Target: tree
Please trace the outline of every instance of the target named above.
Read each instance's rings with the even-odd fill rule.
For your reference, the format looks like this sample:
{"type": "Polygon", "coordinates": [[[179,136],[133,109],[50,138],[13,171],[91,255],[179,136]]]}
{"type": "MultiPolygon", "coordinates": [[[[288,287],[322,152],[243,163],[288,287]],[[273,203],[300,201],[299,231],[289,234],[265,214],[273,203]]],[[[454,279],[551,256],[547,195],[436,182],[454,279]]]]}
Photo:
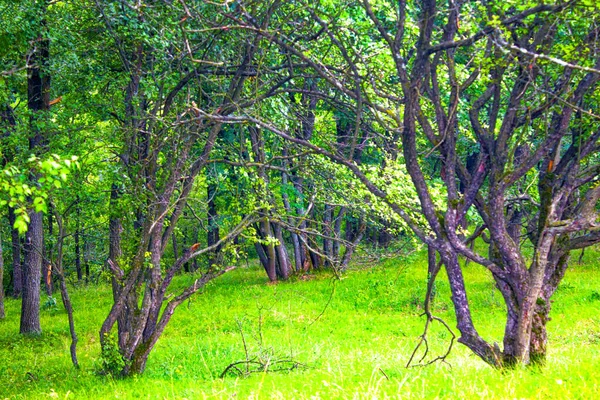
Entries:
{"type": "MultiPolygon", "coordinates": [[[[46,115],[50,108],[50,77],[48,69],[50,43],[46,29],[45,15],[47,4],[44,0],[38,12],[43,16],[31,49],[29,54],[28,77],[28,109],[31,113],[30,122],[31,135],[29,139],[29,150],[35,153],[42,152],[46,144],[44,130],[46,115]]],[[[20,332],[24,334],[40,334],[41,330],[39,315],[40,301],[40,286],[43,258],[43,213],[33,210],[29,214],[29,222],[24,245],[23,286],[20,332]]]]}
{"type": "MultiPolygon", "coordinates": [[[[546,355],[546,329],[551,298],[567,269],[570,251],[599,242],[598,201],[600,197],[598,159],[600,128],[594,110],[597,104],[597,83],[600,78],[597,7],[589,2],[579,1],[547,5],[428,0],[411,9],[403,0],[393,5],[366,1],[344,5],[303,3],[303,10],[277,31],[262,29],[248,13],[237,21],[277,45],[295,65],[303,65],[306,74],[315,74],[353,105],[356,119],[352,141],[357,142],[365,124],[378,135],[369,143],[387,158],[375,174],[337,150],[335,142],[323,132],[318,141],[297,137],[283,125],[243,112],[228,118],[231,123],[248,121],[348,168],[426,244],[438,254],[448,276],[461,342],[488,363],[496,367],[543,362],[546,355]],[[483,339],[477,331],[472,318],[459,255],[488,268],[504,298],[507,310],[503,350],[483,339]],[[489,254],[479,254],[468,245],[474,240],[464,229],[467,214],[475,213],[482,225],[471,233],[489,232],[489,254]],[[399,195],[398,186],[406,183],[395,180],[403,167],[408,175],[420,210],[413,209],[409,199],[399,195]],[[536,212],[527,225],[520,210],[536,212]],[[442,167],[437,177],[433,161],[442,167]],[[524,234],[530,242],[521,243],[524,234]]],[[[432,283],[440,268],[432,267],[432,283]]]]}
{"type": "MultiPolygon", "coordinates": [[[[177,307],[207,283],[232,268],[203,269],[200,276],[178,294],[170,294],[169,289],[174,277],[189,260],[214,251],[229,242],[253,221],[252,215],[245,217],[237,216],[235,226],[211,246],[196,243],[185,249],[167,266],[163,257],[198,178],[205,175],[210,156],[222,133],[222,123],[210,121],[203,116],[202,109],[210,109],[212,113],[226,115],[255,92],[245,85],[246,79],[254,74],[253,65],[259,46],[259,35],[240,37],[237,33],[221,30],[221,20],[214,19],[213,4],[155,3],[150,10],[125,1],[116,8],[109,2],[96,1],[96,9],[101,16],[106,38],[119,52],[109,59],[118,77],[106,76],[107,83],[116,85],[111,102],[119,105],[111,116],[116,127],[117,171],[111,192],[110,241],[109,267],[113,275],[113,305],[99,332],[104,353],[112,351],[110,333],[117,323],[119,351],[124,361],[111,371],[124,376],[143,372],[149,355],[177,307]],[[216,32],[209,36],[203,32],[216,32]]],[[[263,25],[269,25],[269,11],[261,19],[263,25]]]]}

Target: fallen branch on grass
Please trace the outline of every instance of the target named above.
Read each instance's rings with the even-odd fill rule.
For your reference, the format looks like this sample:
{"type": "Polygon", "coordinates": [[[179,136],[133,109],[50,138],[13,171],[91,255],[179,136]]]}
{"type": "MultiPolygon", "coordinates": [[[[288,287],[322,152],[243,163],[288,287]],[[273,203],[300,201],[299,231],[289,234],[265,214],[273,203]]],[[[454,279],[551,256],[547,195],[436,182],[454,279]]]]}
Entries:
{"type": "Polygon", "coordinates": [[[255,358],[256,359],[238,361],[228,365],[220,375],[221,379],[228,375],[239,377],[247,377],[253,373],[279,372],[286,371],[292,371],[298,369],[307,369],[306,365],[292,359],[272,360],[262,360],[255,358]]]}

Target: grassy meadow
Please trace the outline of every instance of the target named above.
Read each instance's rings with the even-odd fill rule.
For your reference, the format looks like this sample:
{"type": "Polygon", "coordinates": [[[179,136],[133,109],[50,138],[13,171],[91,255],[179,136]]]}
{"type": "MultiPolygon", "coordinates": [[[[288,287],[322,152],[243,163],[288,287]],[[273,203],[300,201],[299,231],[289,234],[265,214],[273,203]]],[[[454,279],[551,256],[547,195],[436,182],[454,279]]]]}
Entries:
{"type": "MultiPolygon", "coordinates": [[[[110,305],[109,285],[71,287],[79,342],[78,351],[81,368],[76,371],[71,364],[68,351],[70,340],[66,315],[61,304],[42,311],[43,334],[37,338],[18,335],[20,301],[6,299],[7,318],[0,322],[0,399],[190,399],[219,398],[344,399],[426,398],[547,399],[552,398],[593,399],[600,393],[600,289],[598,252],[588,249],[580,265],[574,260],[555,297],[549,331],[549,359],[546,367],[501,372],[491,369],[459,344],[455,344],[446,363],[438,363],[422,368],[404,368],[423,328],[424,320],[420,316],[426,281],[426,256],[422,253],[402,258],[389,258],[362,263],[338,279],[325,272],[294,278],[290,282],[268,285],[265,273],[257,267],[240,268],[209,284],[202,293],[180,307],[150,357],[145,374],[125,381],[98,374],[100,348],[97,333],[110,305]],[[247,358],[281,371],[251,373],[247,376],[220,376],[228,365],[247,358]]],[[[503,302],[486,271],[472,263],[465,272],[476,325],[484,338],[501,343],[504,319],[503,302]]],[[[442,274],[437,285],[434,312],[454,326],[447,282],[442,274]]],[[[442,353],[452,336],[435,324],[429,335],[432,356],[442,353]]],[[[194,277],[181,275],[176,284],[183,286],[194,277]]]]}

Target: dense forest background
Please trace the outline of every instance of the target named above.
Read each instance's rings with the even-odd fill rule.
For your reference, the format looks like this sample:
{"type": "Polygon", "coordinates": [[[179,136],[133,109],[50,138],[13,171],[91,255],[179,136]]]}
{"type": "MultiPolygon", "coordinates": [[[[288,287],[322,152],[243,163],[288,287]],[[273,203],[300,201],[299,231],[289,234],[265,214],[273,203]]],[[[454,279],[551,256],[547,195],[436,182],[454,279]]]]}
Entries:
{"type": "Polygon", "coordinates": [[[40,302],[60,295],[68,316],[72,363],[77,366],[77,329],[68,288],[84,284],[110,286],[110,308],[97,328],[105,373],[123,377],[141,373],[177,307],[216,278],[255,259],[272,283],[324,270],[340,278],[349,267],[358,247],[404,252],[424,248],[427,288],[422,309],[427,322],[416,351],[429,345],[427,333],[434,323],[451,336],[447,350],[433,360],[444,361],[456,340],[496,369],[547,362],[548,324],[554,294],[570,266],[572,253],[600,243],[600,114],[600,37],[598,4],[592,0],[555,2],[475,1],[201,1],[44,1],[0,2],[0,129],[2,233],[0,252],[0,318],[4,315],[3,293],[20,300],[20,334],[41,334],[40,302]],[[469,263],[482,266],[503,303],[502,344],[484,338],[477,330],[467,292],[469,263]],[[440,270],[449,288],[453,323],[436,315],[432,306],[440,270]]]}

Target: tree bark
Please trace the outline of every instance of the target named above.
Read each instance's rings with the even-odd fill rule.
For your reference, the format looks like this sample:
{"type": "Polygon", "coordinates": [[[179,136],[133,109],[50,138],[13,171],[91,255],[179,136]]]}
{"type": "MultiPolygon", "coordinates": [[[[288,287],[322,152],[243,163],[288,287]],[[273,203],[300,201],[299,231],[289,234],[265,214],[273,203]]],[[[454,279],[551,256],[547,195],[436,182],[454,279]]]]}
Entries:
{"type": "Polygon", "coordinates": [[[475,328],[473,323],[462,272],[461,268],[459,264],[457,254],[449,246],[438,250],[442,261],[445,267],[452,295],[451,299],[453,303],[457,322],[457,327],[461,334],[458,341],[466,346],[472,351],[489,364],[498,367],[503,366],[503,358],[500,350],[493,347],[480,337],[475,328]]]}
{"type": "Polygon", "coordinates": [[[21,334],[41,334],[40,317],[40,296],[41,282],[43,235],[43,216],[41,212],[37,212],[29,211],[30,221],[26,235],[24,248],[25,254],[23,269],[23,285],[20,330],[21,334]]]}
{"type": "MultiPolygon", "coordinates": [[[[290,226],[296,225],[292,216],[292,208],[289,200],[289,196],[286,190],[289,183],[289,178],[287,172],[283,171],[282,174],[282,184],[284,188],[282,192],[282,198],[284,206],[285,211],[288,216],[288,222],[290,226]]],[[[294,256],[294,261],[295,271],[298,272],[302,270],[302,250],[300,240],[298,235],[293,229],[290,233],[293,248],[294,256]]],[[[283,152],[283,156],[286,157],[288,156],[288,152],[284,148],[283,152]]],[[[287,163],[283,164],[287,166],[287,163]]]]}
{"type": "MultiPolygon", "coordinates": [[[[334,238],[341,239],[341,230],[342,224],[346,211],[346,207],[341,206],[339,210],[334,223],[334,238]]],[[[334,259],[339,261],[340,240],[335,240],[332,246],[332,255],[334,259]]]]}
{"type": "Polygon", "coordinates": [[[77,347],[78,339],[75,328],[72,303],[68,292],[63,269],[63,248],[65,235],[65,231],[62,218],[57,213],[58,235],[56,249],[57,247],[56,259],[54,263],[54,267],[52,271],[59,277],[59,287],[63,304],[68,317],[69,329],[71,337],[70,353],[72,362],[75,368],[79,368],[77,356],[77,347]]]}
{"type": "MultiPolygon", "coordinates": [[[[271,282],[275,282],[277,279],[276,262],[277,262],[275,250],[275,247],[273,243],[269,243],[262,246],[265,248],[266,262],[264,266],[269,279],[271,282]]],[[[261,233],[264,240],[272,240],[273,236],[271,233],[270,223],[266,217],[260,222],[261,233]]]]}
{"type": "MultiPolygon", "coordinates": [[[[50,260],[51,254],[49,254],[51,250],[49,245],[47,249],[46,243],[44,243],[42,254],[42,277],[45,289],[46,295],[52,298],[53,291],[52,266],[50,260]]],[[[48,204],[48,209],[47,217],[48,223],[48,235],[51,237],[53,234],[53,216],[54,210],[52,204],[48,204]]]]}
{"type": "Polygon", "coordinates": [[[280,225],[274,222],[272,229],[274,236],[279,242],[275,247],[277,258],[277,274],[279,279],[285,280],[289,277],[291,270],[291,263],[284,242],[283,234],[282,229],[280,225]]]}
{"type": "Polygon", "coordinates": [[[87,235],[83,234],[83,260],[85,271],[85,280],[86,284],[89,282],[90,278],[90,264],[92,249],[92,245],[93,244],[88,241],[87,235]]]}
{"type": "MultiPolygon", "coordinates": [[[[83,275],[81,259],[80,234],[80,208],[77,204],[75,218],[76,219],[75,224],[74,240],[75,252],[75,263],[77,278],[80,283],[83,278],[83,275]]],[[[77,198],[76,202],[79,202],[79,198],[77,198]]]]}
{"type": "Polygon", "coordinates": [[[323,253],[325,257],[324,264],[325,267],[331,267],[334,260],[333,251],[333,243],[332,239],[330,239],[333,235],[333,206],[325,203],[325,207],[323,217],[323,224],[324,228],[323,232],[325,237],[323,239],[323,253]]]}
{"type": "MultiPolygon", "coordinates": [[[[218,220],[218,213],[216,203],[217,185],[211,182],[207,186],[207,203],[208,201],[207,220],[208,227],[207,236],[207,246],[211,246],[217,243],[220,239],[218,220]]],[[[212,268],[217,262],[217,259],[220,249],[218,248],[208,256],[208,269],[212,268]]]]}

